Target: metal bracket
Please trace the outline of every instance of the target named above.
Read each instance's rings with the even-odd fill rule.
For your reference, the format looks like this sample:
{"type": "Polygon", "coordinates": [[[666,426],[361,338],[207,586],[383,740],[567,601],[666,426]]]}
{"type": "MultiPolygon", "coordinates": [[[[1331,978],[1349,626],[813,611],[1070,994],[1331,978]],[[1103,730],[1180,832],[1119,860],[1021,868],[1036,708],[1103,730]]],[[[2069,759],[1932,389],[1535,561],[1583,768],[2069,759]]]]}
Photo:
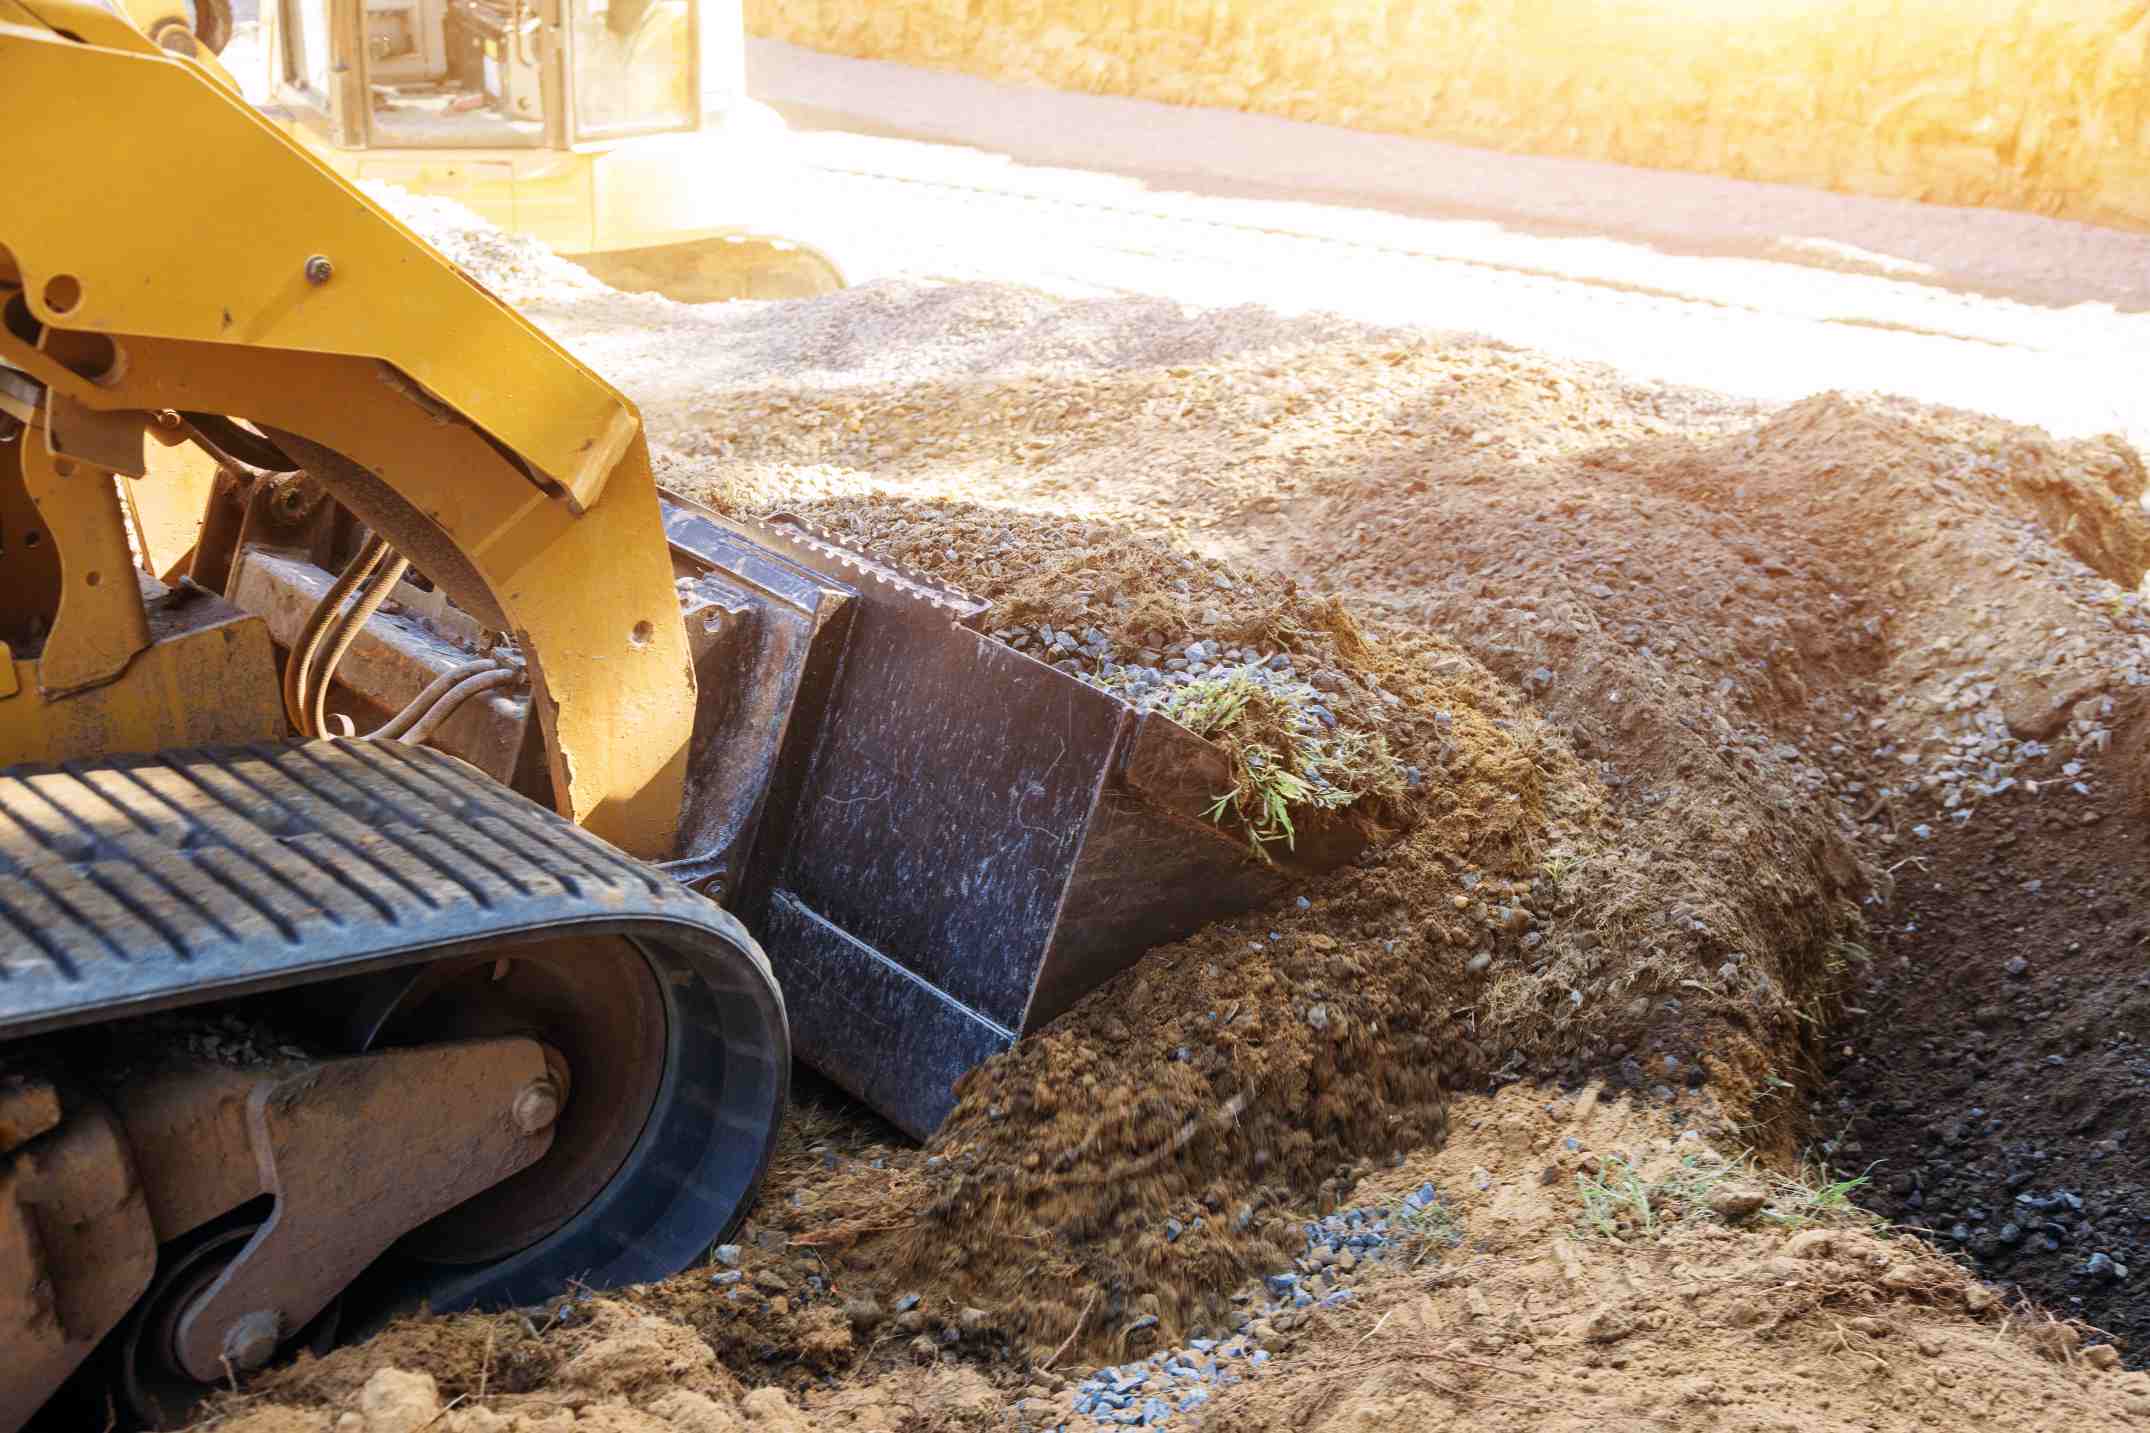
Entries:
{"type": "Polygon", "coordinates": [[[21,467],[24,486],[56,548],[61,570],[61,596],[39,663],[39,687],[48,698],[94,687],[117,678],[151,640],[113,469],[62,453],[53,432],[55,406],[48,403],[42,422],[33,424],[22,439],[21,467]]]}
{"type": "Polygon", "coordinates": [[[140,479],[148,474],[144,454],[144,435],[148,420],[144,413],[128,410],[101,411],[85,407],[61,392],[47,392],[47,425],[52,452],[119,474],[140,479]]]}
{"type": "Polygon", "coordinates": [[[535,1040],[513,1037],[417,1047],[316,1064],[256,1081],[245,1101],[245,1122],[262,1189],[276,1196],[275,1210],[261,1230],[176,1324],[176,1354],[191,1376],[214,1383],[266,1360],[279,1338],[304,1326],[347,1284],[403,1234],[536,1161],[552,1144],[551,1122],[527,1119],[528,1092],[550,1081],[542,1048],[535,1040]]]}

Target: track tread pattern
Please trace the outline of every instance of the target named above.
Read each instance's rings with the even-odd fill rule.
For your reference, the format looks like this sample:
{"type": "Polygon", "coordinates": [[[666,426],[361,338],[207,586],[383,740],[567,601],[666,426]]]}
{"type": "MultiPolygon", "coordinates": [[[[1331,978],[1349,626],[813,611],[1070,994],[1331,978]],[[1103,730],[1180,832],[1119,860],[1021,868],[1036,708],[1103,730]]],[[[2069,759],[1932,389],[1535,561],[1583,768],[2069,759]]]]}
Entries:
{"type": "Polygon", "coordinates": [[[0,1038],[350,972],[538,930],[661,928],[667,940],[711,938],[737,950],[743,931],[714,904],[449,756],[397,742],[335,741],[198,749],[0,771],[0,1038]]]}

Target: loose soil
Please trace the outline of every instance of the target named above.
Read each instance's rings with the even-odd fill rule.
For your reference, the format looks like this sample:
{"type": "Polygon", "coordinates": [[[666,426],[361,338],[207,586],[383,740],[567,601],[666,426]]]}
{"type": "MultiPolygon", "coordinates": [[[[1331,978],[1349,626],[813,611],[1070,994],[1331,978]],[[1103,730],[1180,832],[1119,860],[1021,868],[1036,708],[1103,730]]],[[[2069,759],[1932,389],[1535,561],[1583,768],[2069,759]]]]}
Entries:
{"type": "Polygon", "coordinates": [[[1046,621],[1136,645],[1223,637],[1333,675],[1339,721],[1379,732],[1423,783],[1381,810],[1371,851],[1295,899],[1159,950],[962,1085],[957,1111],[923,1150],[826,1092],[800,1101],[729,1281],[703,1270],[561,1309],[403,1324],[368,1344],[268,1375],[218,1414],[257,1433],[358,1419],[381,1368],[431,1376],[437,1427],[716,1427],[805,1416],[821,1427],[954,1427],[1057,1392],[1060,1370],[1137,1356],[1229,1327],[1249,1276],[1290,1266],[1303,1218],[1427,1177],[1461,1199],[1467,1252],[1382,1279],[1296,1332],[1265,1377],[1221,1395],[1203,1415],[1220,1428],[1505,1421],[1518,1428],[1771,1414],[1800,1429],[2002,1419],[2087,1428],[2150,1415],[2150,1385],[2041,1314],[2008,1313],[1915,1241],[1856,1231],[1824,1244],[1684,1216],[1647,1239],[1584,1240],[1579,1155],[1673,1141],[1793,1166],[1804,1151],[1874,1175],[1865,1197],[1894,1219],[1908,1159],[1927,1208],[1999,1207],[2023,1142],[2050,1146],[2025,1189],[2086,1199],[2063,1252],[1990,1265],[2061,1316],[2126,1322],[2126,1300],[2065,1271],[2099,1249],[2122,1265],[2144,1205],[2125,1110],[2142,1083],[2141,1038],[2145,730],[2134,718],[2150,665],[2142,463],[2117,442],[2064,442],[1976,416],[1833,394],[1771,412],[1466,339],[1123,301],[1063,304],[1011,289],[884,284],[804,303],[699,310],[545,281],[545,265],[504,241],[463,260],[502,256],[541,323],[644,401],[665,481],[742,515],[783,507],[994,601],[989,626],[1046,621]],[[633,1330],[647,1344],[627,1382],[591,1382],[590,1344],[633,1330]]]}
{"type": "Polygon", "coordinates": [[[2150,1066],[2150,847],[2120,792],[2079,800],[2076,813],[2021,811],[1934,840],[1930,867],[1900,880],[1887,960],[1859,1001],[1865,1011],[1833,1043],[1822,1120],[1837,1136],[1839,1163],[1876,1170],[1867,1203],[1880,1214],[1967,1254],[1982,1274],[2124,1341],[2139,1366],[2150,1337],[2150,1185],[2142,1155],[2144,1094],[2150,1066]]]}
{"type": "MultiPolygon", "coordinates": [[[[1595,1086],[1563,1099],[1514,1088],[1480,1104],[1445,1153],[1367,1182],[1370,1198],[1424,1176],[1459,1194],[1462,1247],[1369,1289],[1306,1336],[1275,1378],[1247,1383],[1218,1399],[1213,1426],[1248,1430],[1438,1428],[1580,1430],[1613,1427],[1845,1429],[2021,1426],[2054,1430],[2125,1425],[2143,1416],[2150,1375],[2095,1375],[2070,1329],[2029,1308],[2011,1306],[1914,1239],[1890,1236],[1857,1220],[1772,1204],[1736,1222],[1656,1193],[1648,1224],[1624,1219],[1608,1234],[1578,1214],[1578,1188],[1620,1168],[1646,1185],[1714,1178],[1723,1167],[1704,1141],[1670,1133],[1661,1114],[1601,1100],[1595,1086]]],[[[1743,1192],[1735,1174],[1718,1182],[1718,1199],[1743,1192]]]]}
{"type": "MultiPolygon", "coordinates": [[[[1893,1236],[1855,1211],[1811,1204],[1761,1183],[1679,1122],[1710,1101],[1690,1093],[1671,1110],[1616,1098],[1594,1084],[1567,1096],[1517,1086],[1475,1101],[1446,1144],[1361,1180],[1359,1198],[1381,1204],[1429,1181],[1441,1189],[1455,1232],[1427,1242],[1416,1261],[1357,1283],[1356,1298],[1270,1335],[1273,1371],[1218,1394],[1204,1426],[1249,1430],[1435,1428],[1579,1430],[1610,1426],[1773,1427],[1807,1430],[2014,1426],[2035,1430],[2126,1429],[2150,1417],[2150,1374],[2113,1372],[2073,1326],[2002,1297],[1910,1236],[1893,1236]],[[1583,1193],[1631,1175],[1648,1199],[1608,1218],[1583,1193]]],[[[769,1386],[744,1394],[685,1325],[635,1309],[651,1291],[575,1304],[570,1319],[460,1318],[405,1323],[369,1343],[271,1376],[254,1395],[228,1399],[220,1427],[230,1433],[578,1433],[685,1433],[1050,1426],[1065,1415],[1065,1378],[944,1353],[796,1396],[769,1386]]]]}

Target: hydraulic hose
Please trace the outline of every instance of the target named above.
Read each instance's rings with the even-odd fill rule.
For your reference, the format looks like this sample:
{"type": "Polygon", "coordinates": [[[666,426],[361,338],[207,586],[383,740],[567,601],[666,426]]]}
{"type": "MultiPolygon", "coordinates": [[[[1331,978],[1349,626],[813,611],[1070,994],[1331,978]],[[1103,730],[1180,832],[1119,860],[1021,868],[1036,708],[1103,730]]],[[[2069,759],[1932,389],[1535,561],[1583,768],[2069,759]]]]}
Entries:
{"type": "Polygon", "coordinates": [[[388,550],[385,540],[370,536],[314,609],[290,650],[284,671],[283,694],[286,715],[294,731],[303,737],[316,734],[309,728],[308,675],[334,615],[355,588],[374,572],[388,550]]]}
{"type": "Polygon", "coordinates": [[[498,670],[500,665],[489,659],[481,659],[461,665],[434,679],[402,709],[381,726],[364,735],[367,740],[398,739],[453,688],[470,677],[498,670]]]}
{"type": "Polygon", "coordinates": [[[470,697],[482,691],[510,684],[520,679],[520,673],[510,668],[498,668],[466,678],[453,687],[407,729],[401,739],[413,745],[421,745],[470,697]]]}
{"type": "MultiPolygon", "coordinates": [[[[318,673],[306,673],[311,689],[308,711],[309,721],[305,736],[323,735],[326,725],[326,704],[335,668],[367,622],[388,598],[411,564],[398,553],[387,565],[365,579],[359,598],[339,621],[318,673]]],[[[383,552],[391,551],[383,542],[383,552]]]]}

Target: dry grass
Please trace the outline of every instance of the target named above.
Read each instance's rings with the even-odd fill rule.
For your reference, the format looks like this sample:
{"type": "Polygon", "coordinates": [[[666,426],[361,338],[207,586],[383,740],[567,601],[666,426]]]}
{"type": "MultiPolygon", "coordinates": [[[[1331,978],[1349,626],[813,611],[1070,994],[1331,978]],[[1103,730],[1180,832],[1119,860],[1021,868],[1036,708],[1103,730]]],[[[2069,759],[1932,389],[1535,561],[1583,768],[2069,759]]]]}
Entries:
{"type": "Polygon", "coordinates": [[[1182,725],[1222,747],[1230,759],[1234,784],[1216,797],[1209,819],[1242,828],[1256,852],[1266,856],[1269,844],[1282,843],[1288,850],[1296,845],[1295,813],[1343,810],[1364,801],[1395,802],[1405,793],[1405,767],[1391,753],[1381,732],[1340,728],[1325,732],[1312,713],[1309,697],[1260,685],[1243,670],[1219,676],[1199,679],[1173,692],[1159,708],[1182,725]]]}
{"type": "Polygon", "coordinates": [[[1668,1167],[1650,1170],[1616,1155],[1603,1159],[1594,1173],[1577,1174],[1576,1187],[1582,1207],[1579,1231],[1608,1239],[1651,1237],[1696,1224],[1723,1220],[1711,1208],[1711,1198],[1723,1189],[1743,1187],[1763,1196],[1765,1203],[1743,1222],[1789,1231],[1818,1226],[1846,1227],[1878,1232],[1880,1221],[1851,1203],[1852,1194],[1867,1182],[1866,1175],[1838,1179],[1817,1166],[1802,1166],[1788,1173],[1759,1164],[1751,1154],[1735,1160],[1690,1154],[1668,1167]]]}
{"type": "Polygon", "coordinates": [[[1726,6],[1706,0],[1602,0],[1553,6],[1509,0],[1463,6],[1290,0],[1203,0],[1170,6],[1122,3],[1074,7],[1005,0],[968,4],[748,1],[751,32],[843,54],[953,68],[1001,80],[1263,113],[1519,151],[1562,154],[1958,204],[2012,207],[2098,222],[2150,227],[2150,10],[2137,0],[1908,0],[1726,6]]]}

